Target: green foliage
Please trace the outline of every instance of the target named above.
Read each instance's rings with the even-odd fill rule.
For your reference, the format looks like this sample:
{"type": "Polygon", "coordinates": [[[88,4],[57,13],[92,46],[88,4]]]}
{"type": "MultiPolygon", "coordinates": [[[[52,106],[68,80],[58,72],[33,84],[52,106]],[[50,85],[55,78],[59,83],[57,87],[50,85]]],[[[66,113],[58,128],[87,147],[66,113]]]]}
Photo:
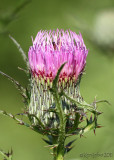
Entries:
{"type": "Polygon", "coordinates": [[[8,150],[8,153],[6,153],[1,150],[0,149],[0,154],[5,158],[2,160],[13,160],[12,157],[13,153],[12,148],[10,153],[8,150]]]}
{"type": "MultiPolygon", "coordinates": [[[[76,135],[80,135],[81,136],[85,133],[93,129],[95,134],[95,129],[102,127],[97,124],[97,119],[101,112],[97,111],[96,103],[105,102],[109,103],[106,100],[96,101],[91,104],[87,104],[83,99],[84,98],[80,98],[80,100],[76,99],[74,99],[65,94],[64,89],[59,92],[58,93],[57,85],[60,73],[66,63],[65,63],[63,64],[62,64],[58,71],[56,76],[54,80],[53,81],[52,88],[50,88],[50,92],[53,94],[55,102],[56,105],[54,109],[50,109],[46,111],[48,112],[52,112],[56,114],[58,116],[59,120],[59,127],[54,129],[55,128],[47,128],[35,114],[31,114],[26,111],[22,114],[26,116],[27,116],[30,122],[30,124],[27,123],[19,119],[15,116],[11,114],[4,111],[0,111],[1,114],[8,116],[16,121],[18,124],[23,125],[43,135],[47,135],[49,139],[49,141],[45,139],[42,139],[49,145],[48,147],[54,148],[54,155],[62,155],[64,158],[64,154],[69,152],[73,147],[72,148],[72,143],[76,140],[74,140],[70,142],[65,146],[65,139],[70,136],[76,135]],[[67,116],[64,112],[62,104],[62,99],[63,95],[67,99],[74,105],[76,106],[75,115],[75,119],[73,120],[74,122],[72,127],[68,126],[68,122],[72,113],[69,113],[67,116]],[[86,125],[82,127],[79,127],[82,121],[81,119],[82,119],[87,116],[86,112],[90,112],[94,115],[94,119],[93,120],[91,116],[89,121],[86,117],[86,125]],[[33,124],[33,119],[34,117],[37,121],[37,125],[33,124]]],[[[29,99],[28,92],[29,91],[26,92],[24,88],[16,81],[14,79],[7,75],[2,72],[0,72],[1,74],[5,76],[14,83],[20,92],[21,92],[22,96],[28,100],[29,99]]],[[[80,92],[79,95],[80,97],[80,92]]]]}
{"type": "MultiPolygon", "coordinates": [[[[52,83],[52,88],[49,88],[50,91],[54,98],[54,108],[50,108],[45,112],[49,113],[53,112],[58,118],[58,127],[54,128],[50,127],[48,127],[42,123],[42,121],[35,114],[31,114],[29,113],[27,107],[26,109],[22,115],[27,117],[28,118],[30,123],[29,124],[20,119],[16,117],[22,114],[17,114],[16,116],[15,116],[11,114],[4,111],[0,111],[0,115],[1,114],[5,115],[15,120],[18,124],[23,125],[35,131],[36,132],[47,136],[49,140],[43,139],[53,151],[54,158],[57,159],[59,156],[64,157],[64,154],[68,153],[73,147],[72,148],[72,144],[76,141],[74,140],[65,145],[65,141],[67,137],[76,135],[80,135],[81,138],[87,131],[94,130],[94,134],[96,129],[96,128],[100,128],[102,127],[98,125],[97,120],[98,116],[102,113],[97,110],[97,104],[101,102],[104,102],[109,103],[108,101],[104,100],[96,101],[96,100],[91,104],[86,103],[83,99],[80,94],[79,88],[81,77],[80,75],[79,80],[75,86],[78,93],[78,97],[74,99],[65,93],[64,88],[58,91],[57,85],[59,80],[59,76],[62,70],[66,63],[63,64],[62,64],[58,71],[56,76],[52,83]],[[72,106],[74,106],[75,111],[71,112],[70,111],[67,115],[64,111],[65,105],[67,105],[63,103],[63,97],[70,101],[70,108],[72,104],[72,106]],[[87,112],[93,114],[94,117],[93,120],[91,115],[90,120],[88,120],[87,116],[87,112]],[[70,116],[74,114],[75,115],[74,119],[70,121],[70,116]],[[83,119],[87,123],[83,126],[81,125],[83,121],[83,119]],[[33,122],[34,117],[38,123],[34,124],[33,122]],[[71,126],[71,121],[73,122],[71,126]]],[[[20,92],[25,101],[25,105],[29,105],[30,101],[31,88],[26,89],[19,84],[19,82],[18,82],[11,77],[4,73],[0,71],[0,75],[1,74],[6,77],[15,84],[16,87],[20,92]]],[[[18,48],[21,53],[24,60],[27,66],[27,75],[31,74],[29,69],[28,60],[25,53],[18,43],[14,38],[10,36],[11,39],[15,44],[18,48]]]]}
{"type": "MultiPolygon", "coordinates": [[[[23,50],[18,42],[10,35],[9,36],[10,38],[17,47],[22,56],[22,57],[26,64],[29,69],[28,59],[25,52],[23,50]]],[[[26,72],[28,72],[27,70],[26,72]]]]}

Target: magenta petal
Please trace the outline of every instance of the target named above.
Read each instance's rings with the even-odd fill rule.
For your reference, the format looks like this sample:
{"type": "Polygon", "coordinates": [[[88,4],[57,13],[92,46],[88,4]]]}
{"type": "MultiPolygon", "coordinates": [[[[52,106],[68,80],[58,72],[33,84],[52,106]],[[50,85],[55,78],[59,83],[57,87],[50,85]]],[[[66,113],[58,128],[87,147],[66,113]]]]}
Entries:
{"type": "Polygon", "coordinates": [[[60,74],[60,76],[61,78],[64,74],[68,80],[71,75],[77,80],[78,77],[84,68],[86,64],[86,59],[88,52],[84,43],[81,33],[79,33],[79,35],[74,32],[70,31],[72,30],[66,31],[57,29],[56,31],[39,31],[34,41],[33,42],[33,47],[30,47],[28,54],[30,67],[32,72],[34,73],[33,75],[42,73],[44,78],[50,78],[50,77],[54,79],[58,70],[63,63],[66,62],[67,62],[60,74]]]}

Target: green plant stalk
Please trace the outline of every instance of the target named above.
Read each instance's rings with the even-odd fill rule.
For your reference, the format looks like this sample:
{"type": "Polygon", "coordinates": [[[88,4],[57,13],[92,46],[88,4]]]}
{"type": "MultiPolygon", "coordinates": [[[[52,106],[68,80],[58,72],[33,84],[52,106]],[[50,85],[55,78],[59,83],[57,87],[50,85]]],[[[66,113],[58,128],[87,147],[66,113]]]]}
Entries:
{"type": "MultiPolygon", "coordinates": [[[[58,147],[57,145],[56,153],[55,153],[54,154],[55,158],[54,156],[55,159],[53,160],[63,160],[64,158],[64,149],[65,135],[65,131],[66,121],[66,117],[62,108],[62,107],[59,94],[58,95],[55,89],[55,94],[54,94],[56,106],[58,115],[60,122],[59,131],[59,135],[57,141],[58,147]]],[[[55,149],[54,151],[55,152],[55,149]]]]}
{"type": "Polygon", "coordinates": [[[64,63],[60,68],[58,71],[58,72],[54,80],[53,79],[53,84],[51,90],[50,90],[52,93],[53,94],[56,106],[56,112],[58,116],[59,120],[59,132],[58,137],[55,138],[55,137],[52,138],[55,140],[57,141],[53,143],[57,144],[56,145],[56,148],[53,149],[54,159],[55,160],[63,160],[64,158],[65,149],[64,145],[66,136],[65,127],[66,129],[66,115],[65,115],[63,110],[61,101],[61,97],[58,92],[57,86],[58,78],[59,80],[59,75],[62,69],[66,63],[64,63]]]}

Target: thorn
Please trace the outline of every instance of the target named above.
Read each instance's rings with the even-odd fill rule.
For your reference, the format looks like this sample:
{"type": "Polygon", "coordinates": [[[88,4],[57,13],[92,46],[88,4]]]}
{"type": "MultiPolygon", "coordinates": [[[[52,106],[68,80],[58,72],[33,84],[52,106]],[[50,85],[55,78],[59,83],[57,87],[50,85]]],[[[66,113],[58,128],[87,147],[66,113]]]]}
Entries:
{"type": "Polygon", "coordinates": [[[94,133],[96,136],[96,132],[94,128],[94,133]]]}
{"type": "Polygon", "coordinates": [[[18,42],[10,35],[9,34],[9,38],[12,40],[19,50],[20,53],[21,51],[21,54],[23,58],[23,59],[25,62],[28,68],[29,68],[28,58],[27,57],[25,53],[18,42]]]}
{"type": "Polygon", "coordinates": [[[97,112],[98,115],[102,114],[104,112],[97,112]]]}
{"type": "Polygon", "coordinates": [[[53,149],[58,147],[56,145],[52,147],[49,149],[53,149]]]}
{"type": "Polygon", "coordinates": [[[16,124],[23,125],[25,124],[23,122],[19,122],[16,124]]]}
{"type": "Polygon", "coordinates": [[[95,103],[96,102],[97,94],[94,99],[95,103]]]}
{"type": "Polygon", "coordinates": [[[101,128],[105,126],[103,126],[97,125],[96,128],[101,128]]]}
{"type": "Polygon", "coordinates": [[[82,134],[80,134],[80,139],[82,137],[86,138],[87,137],[82,134]]]}
{"type": "Polygon", "coordinates": [[[24,69],[20,67],[18,67],[18,69],[25,72],[25,73],[28,72],[24,69]]]}
{"type": "Polygon", "coordinates": [[[68,149],[72,148],[72,146],[65,146],[65,148],[69,148],[68,149]]]}

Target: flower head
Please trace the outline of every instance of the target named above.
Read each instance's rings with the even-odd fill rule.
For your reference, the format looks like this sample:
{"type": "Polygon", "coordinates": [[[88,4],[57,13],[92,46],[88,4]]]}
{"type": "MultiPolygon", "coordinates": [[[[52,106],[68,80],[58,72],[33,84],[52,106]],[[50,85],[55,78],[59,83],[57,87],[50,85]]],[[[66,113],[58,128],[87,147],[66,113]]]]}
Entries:
{"type": "MultiPolygon", "coordinates": [[[[33,46],[31,47],[30,48],[28,53],[31,72],[31,97],[29,107],[29,112],[30,114],[34,114],[40,119],[42,123],[48,126],[55,127],[60,124],[56,114],[51,112],[50,114],[48,111],[49,108],[55,108],[54,98],[52,94],[50,92],[48,88],[48,87],[52,87],[52,82],[54,79],[59,69],[63,63],[67,62],[61,72],[59,76],[58,85],[58,90],[64,89],[65,93],[71,97],[75,98],[78,97],[79,99],[79,93],[77,93],[77,89],[76,89],[75,85],[79,76],[82,72],[84,69],[86,63],[86,59],[88,52],[85,45],[83,40],[81,34],[78,35],[70,30],[65,31],[61,30],[59,32],[58,28],[56,31],[39,31],[34,41],[33,42],[33,46]]],[[[73,112],[74,109],[64,97],[62,97],[63,108],[65,113],[73,112]]],[[[33,120],[35,124],[35,119],[33,119],[33,120]]],[[[73,116],[70,117],[73,118],[73,116]]]]}
{"type": "Polygon", "coordinates": [[[33,75],[37,76],[39,78],[44,78],[47,82],[48,78],[51,82],[52,81],[57,73],[57,72],[61,65],[65,62],[67,62],[65,66],[61,72],[60,76],[60,80],[66,79],[68,82],[70,79],[74,79],[74,81],[76,81],[79,75],[83,70],[85,66],[86,62],[86,59],[88,52],[84,43],[81,33],[78,35],[70,30],[65,31],[61,30],[59,32],[58,28],[56,31],[39,31],[34,41],[33,40],[33,45],[34,46],[30,47],[28,55],[29,55],[29,59],[30,67],[32,71],[33,75]]]}

